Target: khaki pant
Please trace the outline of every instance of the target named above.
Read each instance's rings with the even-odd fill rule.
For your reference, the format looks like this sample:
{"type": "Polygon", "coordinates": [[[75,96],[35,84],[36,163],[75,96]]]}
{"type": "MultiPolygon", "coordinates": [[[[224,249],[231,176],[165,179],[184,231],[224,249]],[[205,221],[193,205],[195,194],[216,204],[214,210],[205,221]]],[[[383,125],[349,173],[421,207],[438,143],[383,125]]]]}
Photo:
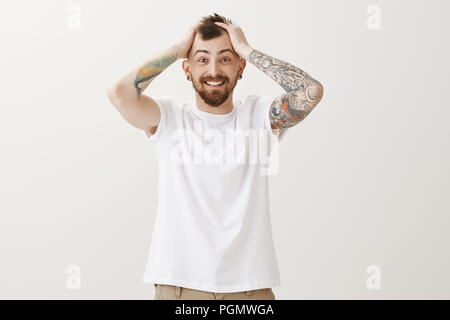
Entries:
{"type": "Polygon", "coordinates": [[[164,284],[155,284],[155,295],[154,300],[275,300],[274,294],[271,288],[266,288],[247,291],[224,293],[217,293],[192,289],[183,287],[164,284]]]}

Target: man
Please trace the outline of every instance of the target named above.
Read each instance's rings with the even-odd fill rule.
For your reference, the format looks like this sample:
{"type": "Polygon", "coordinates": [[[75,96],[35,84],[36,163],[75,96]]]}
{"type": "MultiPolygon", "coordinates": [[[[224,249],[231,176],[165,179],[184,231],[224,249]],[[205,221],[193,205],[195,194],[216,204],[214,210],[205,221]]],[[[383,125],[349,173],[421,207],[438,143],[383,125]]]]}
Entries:
{"type": "Polygon", "coordinates": [[[156,148],[159,169],[158,192],[158,207],[147,267],[142,281],[155,284],[155,299],[276,299],[271,288],[280,285],[279,271],[273,243],[270,223],[267,174],[261,174],[262,164],[251,163],[248,151],[255,146],[254,139],[243,144],[236,133],[244,131],[253,133],[262,130],[281,140],[286,130],[302,121],[322,98],[323,88],[319,82],[297,67],[256,50],[249,45],[241,28],[217,13],[204,18],[189,29],[181,40],[164,52],[132,70],[108,88],[108,97],[120,114],[132,125],[144,131],[156,148]],[[175,96],[152,97],[141,94],[151,82],[178,58],[183,58],[182,67],[188,81],[192,82],[195,96],[193,102],[186,102],[175,96]],[[287,92],[279,97],[247,96],[243,101],[233,102],[233,91],[244,70],[247,60],[277,82],[287,92]],[[236,146],[244,149],[244,161],[223,161],[223,155],[234,155],[236,146]],[[227,147],[218,142],[228,141],[227,147]],[[211,134],[215,140],[211,143],[211,134]]]}

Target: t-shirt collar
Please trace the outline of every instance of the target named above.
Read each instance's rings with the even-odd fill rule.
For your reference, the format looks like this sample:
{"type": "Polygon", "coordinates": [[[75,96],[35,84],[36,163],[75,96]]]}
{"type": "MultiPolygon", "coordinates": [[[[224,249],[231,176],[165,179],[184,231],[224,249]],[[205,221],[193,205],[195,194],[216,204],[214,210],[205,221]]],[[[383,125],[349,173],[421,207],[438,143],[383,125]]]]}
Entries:
{"type": "Polygon", "coordinates": [[[233,109],[229,112],[225,114],[216,114],[200,110],[197,106],[195,97],[194,95],[193,104],[193,112],[200,117],[204,118],[217,119],[227,119],[233,117],[236,112],[237,108],[237,106],[242,102],[238,101],[237,104],[234,100],[233,102],[233,109]]]}

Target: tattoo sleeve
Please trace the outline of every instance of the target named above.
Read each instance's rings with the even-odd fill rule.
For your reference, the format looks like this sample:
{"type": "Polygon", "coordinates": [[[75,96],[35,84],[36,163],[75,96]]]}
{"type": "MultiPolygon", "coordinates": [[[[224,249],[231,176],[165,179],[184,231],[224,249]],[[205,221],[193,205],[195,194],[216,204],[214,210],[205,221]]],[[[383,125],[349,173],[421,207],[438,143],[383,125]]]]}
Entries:
{"type": "Polygon", "coordinates": [[[282,130],[296,125],[308,115],[321,99],[323,94],[323,89],[322,85],[308,74],[296,66],[269,56],[257,50],[253,49],[249,56],[249,61],[279,84],[287,93],[280,96],[275,99],[271,107],[270,116],[272,128],[282,130]]]}
{"type": "Polygon", "coordinates": [[[170,53],[163,54],[146,62],[138,71],[135,78],[134,83],[134,88],[135,86],[137,96],[139,96],[142,92],[149,84],[153,79],[161,73],[174,62],[177,60],[177,53],[172,53],[168,52],[170,53]]]}

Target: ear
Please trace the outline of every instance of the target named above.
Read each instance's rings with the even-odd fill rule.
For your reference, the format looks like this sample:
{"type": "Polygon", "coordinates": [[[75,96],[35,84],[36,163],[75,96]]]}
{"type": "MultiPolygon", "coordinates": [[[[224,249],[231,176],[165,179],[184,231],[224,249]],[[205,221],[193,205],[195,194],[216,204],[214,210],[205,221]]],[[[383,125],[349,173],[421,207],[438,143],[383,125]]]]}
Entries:
{"type": "Polygon", "coordinates": [[[239,72],[243,73],[244,70],[246,66],[246,60],[243,58],[241,58],[239,64],[239,72]]]}
{"type": "Polygon", "coordinates": [[[190,68],[189,61],[187,60],[183,60],[182,63],[182,68],[186,75],[190,72],[190,68]]]}

